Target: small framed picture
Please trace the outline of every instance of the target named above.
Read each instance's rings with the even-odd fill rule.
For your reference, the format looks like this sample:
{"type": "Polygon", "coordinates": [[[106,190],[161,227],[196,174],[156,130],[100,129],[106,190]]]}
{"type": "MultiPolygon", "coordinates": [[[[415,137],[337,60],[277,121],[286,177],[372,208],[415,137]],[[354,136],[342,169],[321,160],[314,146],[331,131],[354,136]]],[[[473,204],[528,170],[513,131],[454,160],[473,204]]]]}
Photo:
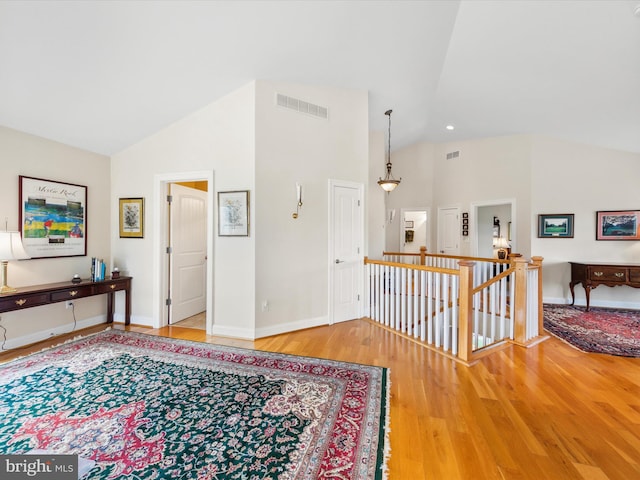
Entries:
{"type": "Polygon", "coordinates": [[[144,198],[119,198],[119,234],[120,238],[144,238],[144,198]]]}
{"type": "Polygon", "coordinates": [[[245,190],[243,191],[238,191],[218,192],[218,236],[249,236],[249,191],[245,190]]]}
{"type": "Polygon", "coordinates": [[[414,221],[405,221],[405,228],[414,228],[414,221]]]}
{"type": "Polygon", "coordinates": [[[573,238],[574,234],[574,214],[540,214],[538,217],[538,238],[573,238]]]}
{"type": "Polygon", "coordinates": [[[462,224],[464,225],[468,225],[468,220],[469,222],[468,218],[463,218],[462,220],[462,224]]]}
{"type": "Polygon", "coordinates": [[[640,210],[627,210],[623,211],[596,211],[596,240],[640,240],[640,210]]]}

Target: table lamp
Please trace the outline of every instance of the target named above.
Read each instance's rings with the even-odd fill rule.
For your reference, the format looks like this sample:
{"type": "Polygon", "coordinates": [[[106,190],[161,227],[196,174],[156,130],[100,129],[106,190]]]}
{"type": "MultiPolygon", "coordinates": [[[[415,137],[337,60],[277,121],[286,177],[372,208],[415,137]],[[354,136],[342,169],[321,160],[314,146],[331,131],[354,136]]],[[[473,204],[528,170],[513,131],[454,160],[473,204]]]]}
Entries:
{"type": "Polygon", "coordinates": [[[2,285],[0,288],[0,294],[8,293],[17,291],[18,290],[7,285],[7,274],[8,262],[14,260],[26,259],[30,258],[24,249],[22,244],[20,232],[14,231],[0,231],[0,260],[2,267],[2,285]]]}
{"type": "Polygon", "coordinates": [[[508,254],[508,250],[510,246],[508,242],[505,238],[501,236],[497,240],[495,247],[497,250],[497,255],[498,259],[506,259],[508,254]]]}

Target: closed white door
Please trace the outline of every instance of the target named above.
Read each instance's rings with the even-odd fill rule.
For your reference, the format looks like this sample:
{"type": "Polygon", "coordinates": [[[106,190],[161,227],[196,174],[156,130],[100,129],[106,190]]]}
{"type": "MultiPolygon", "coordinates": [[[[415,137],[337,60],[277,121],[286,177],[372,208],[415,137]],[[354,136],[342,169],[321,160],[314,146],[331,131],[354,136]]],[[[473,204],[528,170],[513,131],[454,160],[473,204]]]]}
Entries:
{"type": "Polygon", "coordinates": [[[330,322],[338,322],[360,318],[360,301],[361,295],[363,226],[362,213],[362,185],[345,182],[331,181],[330,186],[330,275],[330,292],[332,292],[330,304],[330,322]]]}
{"type": "Polygon", "coordinates": [[[170,243],[172,252],[170,256],[170,304],[169,323],[174,323],[206,310],[206,267],[207,259],[206,255],[207,235],[207,192],[171,183],[170,230],[170,243]]]}
{"type": "Polygon", "coordinates": [[[449,255],[459,255],[460,251],[459,245],[460,241],[460,215],[459,208],[455,207],[448,208],[442,208],[438,210],[438,253],[449,255]]]}

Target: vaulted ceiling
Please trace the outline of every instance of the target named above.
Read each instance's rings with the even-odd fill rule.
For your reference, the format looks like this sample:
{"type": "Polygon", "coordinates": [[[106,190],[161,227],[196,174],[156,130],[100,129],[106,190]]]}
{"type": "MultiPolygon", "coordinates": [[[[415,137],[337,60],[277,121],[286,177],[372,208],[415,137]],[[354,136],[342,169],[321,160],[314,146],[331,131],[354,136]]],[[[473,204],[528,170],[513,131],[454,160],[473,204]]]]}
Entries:
{"type": "Polygon", "coordinates": [[[98,153],[113,154],[255,79],[260,79],[369,90],[371,130],[386,130],[385,110],[393,108],[393,149],[420,141],[441,142],[522,133],[546,134],[585,143],[640,153],[640,0],[567,1],[271,1],[0,1],[0,124],[98,153]],[[444,128],[449,124],[456,126],[452,132],[444,128]]]}

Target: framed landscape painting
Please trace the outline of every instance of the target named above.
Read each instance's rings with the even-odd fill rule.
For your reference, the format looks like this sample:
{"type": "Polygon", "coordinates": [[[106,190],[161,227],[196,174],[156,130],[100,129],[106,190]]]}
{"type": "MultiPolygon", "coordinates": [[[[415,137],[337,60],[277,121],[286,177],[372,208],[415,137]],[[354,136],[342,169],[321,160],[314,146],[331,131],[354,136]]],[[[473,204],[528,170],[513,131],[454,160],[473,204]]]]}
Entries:
{"type": "Polygon", "coordinates": [[[86,256],[87,235],[87,187],[63,182],[23,176],[19,176],[19,226],[22,236],[23,245],[28,255],[32,258],[43,258],[69,256],[86,256]]]}
{"type": "Polygon", "coordinates": [[[624,210],[620,211],[596,211],[596,240],[640,240],[640,232],[638,227],[640,226],[640,210],[624,210]]]}
{"type": "Polygon", "coordinates": [[[574,214],[540,214],[538,217],[538,238],[573,238],[574,234],[574,214]]]}

